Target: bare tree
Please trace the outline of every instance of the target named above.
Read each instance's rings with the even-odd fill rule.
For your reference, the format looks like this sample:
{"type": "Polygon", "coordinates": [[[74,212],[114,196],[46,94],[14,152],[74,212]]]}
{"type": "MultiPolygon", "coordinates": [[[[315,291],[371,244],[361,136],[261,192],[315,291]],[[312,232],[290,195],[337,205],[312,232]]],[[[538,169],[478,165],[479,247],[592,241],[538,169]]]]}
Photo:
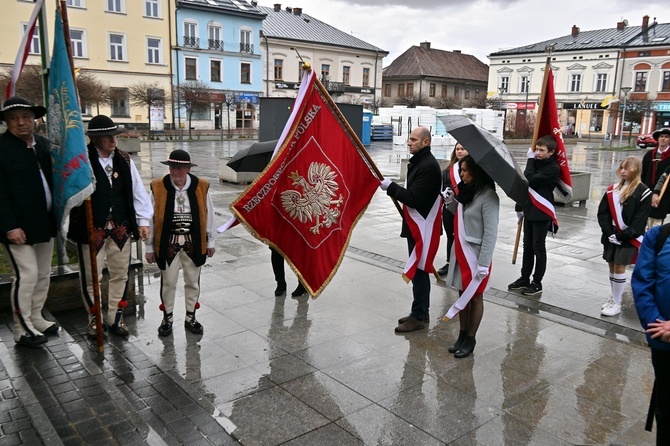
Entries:
{"type": "Polygon", "coordinates": [[[499,98],[489,98],[481,96],[469,101],[469,107],[473,108],[482,109],[495,109],[499,107],[501,102],[499,98]]]}
{"type": "Polygon", "coordinates": [[[76,78],[77,86],[80,102],[82,105],[82,109],[84,104],[96,105],[96,114],[100,114],[100,105],[108,105],[110,102],[110,92],[109,85],[101,81],[90,71],[80,70],[76,78]]]}
{"type": "MultiPolygon", "coordinates": [[[[227,118],[227,137],[230,139],[233,135],[233,129],[231,125],[231,111],[236,111],[236,106],[238,102],[238,98],[236,94],[229,90],[224,90],[224,100],[223,104],[226,108],[227,118]]],[[[223,127],[223,123],[221,123],[221,127],[223,127]]]]}
{"type": "Polygon", "coordinates": [[[396,103],[400,105],[405,105],[409,108],[414,108],[417,106],[421,106],[428,105],[428,101],[425,95],[417,93],[403,96],[396,98],[396,103]]]}
{"type": "Polygon", "coordinates": [[[380,108],[385,107],[387,106],[387,102],[385,98],[383,97],[378,97],[374,99],[370,105],[371,110],[374,114],[378,114],[380,108]]]}
{"type": "Polygon", "coordinates": [[[199,80],[194,81],[188,81],[180,84],[177,90],[178,92],[178,106],[183,106],[187,114],[189,139],[191,139],[191,124],[193,112],[199,108],[211,105],[210,89],[208,84],[199,80]]]}
{"type": "MultiPolygon", "coordinates": [[[[25,65],[18,78],[15,90],[15,94],[24,98],[33,104],[43,104],[44,100],[41,67],[40,65],[25,65]]],[[[7,85],[11,79],[12,66],[5,68],[3,73],[0,76],[0,87],[2,88],[3,98],[7,85]]]]}
{"type": "Polygon", "coordinates": [[[151,139],[151,108],[158,107],[165,108],[166,98],[165,90],[159,88],[159,84],[157,82],[151,83],[140,82],[128,86],[128,91],[131,104],[138,107],[145,107],[147,111],[148,127],[148,138],[151,139]]]}
{"type": "Polygon", "coordinates": [[[462,103],[459,98],[453,97],[441,97],[439,98],[435,98],[433,102],[433,107],[440,109],[458,109],[462,108],[462,103]]]}

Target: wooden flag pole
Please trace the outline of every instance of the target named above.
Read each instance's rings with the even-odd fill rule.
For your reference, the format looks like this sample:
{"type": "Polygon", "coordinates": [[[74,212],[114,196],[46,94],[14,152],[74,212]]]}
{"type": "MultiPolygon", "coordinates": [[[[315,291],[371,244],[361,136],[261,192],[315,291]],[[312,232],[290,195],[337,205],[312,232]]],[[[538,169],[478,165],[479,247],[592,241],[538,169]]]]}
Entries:
{"type": "Polygon", "coordinates": [[[660,201],[660,200],[663,196],[670,181],[670,173],[666,178],[662,187],[659,194],[659,203],[660,201]]]}
{"type": "Polygon", "coordinates": [[[516,235],[513,252],[512,260],[512,264],[515,264],[516,262],[518,251],[520,239],[521,234],[523,225],[524,217],[521,217],[519,220],[516,235]]]}
{"type": "MultiPolygon", "coordinates": [[[[91,277],[90,279],[93,287],[94,304],[93,311],[95,317],[96,327],[97,352],[101,355],[104,351],[103,334],[99,280],[98,274],[96,246],[93,239],[94,230],[93,215],[91,199],[89,195],[84,202],[88,240],[90,261],[91,277]]],[[[71,43],[67,10],[66,0],[60,0],[60,7],[56,5],[61,11],[61,15],[63,22],[63,28],[67,51],[74,83],[76,88],[76,82],[73,59],[71,49],[71,43]]],[[[80,271],[80,274],[86,274],[85,271],[80,271]]]]}

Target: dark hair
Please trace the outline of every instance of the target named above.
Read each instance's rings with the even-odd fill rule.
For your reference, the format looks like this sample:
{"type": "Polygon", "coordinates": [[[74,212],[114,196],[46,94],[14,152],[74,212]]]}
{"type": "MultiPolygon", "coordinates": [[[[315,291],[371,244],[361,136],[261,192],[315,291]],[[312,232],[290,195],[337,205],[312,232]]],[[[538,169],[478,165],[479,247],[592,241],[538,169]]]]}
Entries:
{"type": "Polygon", "coordinates": [[[545,135],[537,140],[535,146],[542,146],[546,147],[549,152],[555,152],[557,148],[557,143],[555,139],[552,135],[545,135]]]}
{"type": "Polygon", "coordinates": [[[472,182],[475,193],[486,187],[490,187],[495,189],[495,183],[493,179],[478,165],[470,155],[467,155],[459,161],[459,169],[463,163],[467,164],[468,169],[473,181],[472,182]]]}

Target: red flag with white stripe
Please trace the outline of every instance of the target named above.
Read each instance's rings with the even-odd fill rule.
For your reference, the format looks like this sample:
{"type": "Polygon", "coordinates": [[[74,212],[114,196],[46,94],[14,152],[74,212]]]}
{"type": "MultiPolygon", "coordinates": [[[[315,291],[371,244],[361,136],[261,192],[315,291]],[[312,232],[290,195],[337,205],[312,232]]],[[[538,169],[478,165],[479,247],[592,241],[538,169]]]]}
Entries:
{"type": "Polygon", "coordinates": [[[415,243],[414,249],[410,254],[405,268],[403,272],[403,279],[407,282],[411,281],[415,275],[417,268],[429,273],[435,273],[434,260],[439,247],[442,221],[442,198],[439,194],[427,217],[422,217],[420,213],[415,209],[405,205],[403,207],[404,217],[415,243]]]}
{"type": "Polygon", "coordinates": [[[12,69],[11,78],[7,85],[6,92],[6,99],[15,96],[16,83],[17,83],[20,73],[24,66],[30,51],[32,40],[36,26],[38,16],[44,3],[44,0],[37,0],[21,41],[19,49],[12,69]]]}

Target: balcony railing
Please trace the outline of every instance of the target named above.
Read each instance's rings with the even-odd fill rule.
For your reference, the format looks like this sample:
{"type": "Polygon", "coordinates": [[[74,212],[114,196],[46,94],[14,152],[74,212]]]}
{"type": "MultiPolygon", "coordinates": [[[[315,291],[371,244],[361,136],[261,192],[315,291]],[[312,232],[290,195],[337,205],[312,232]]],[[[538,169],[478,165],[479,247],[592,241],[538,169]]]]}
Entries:
{"type": "MultiPolygon", "coordinates": [[[[345,89],[345,87],[344,83],[340,82],[336,82],[328,80],[322,80],[322,82],[327,91],[332,94],[333,93],[337,94],[344,93],[345,89]]],[[[324,79],[323,76],[322,79],[324,79]]]]}
{"type": "Polygon", "coordinates": [[[240,52],[243,53],[252,53],[254,52],[254,48],[253,44],[245,43],[240,43],[240,52]]]}
{"type": "Polygon", "coordinates": [[[221,40],[208,39],[209,44],[208,48],[211,49],[223,51],[224,49],[224,42],[221,40]]]}
{"type": "Polygon", "coordinates": [[[183,45],[186,47],[193,47],[198,48],[199,46],[199,37],[185,36],[183,38],[183,45]]]}

